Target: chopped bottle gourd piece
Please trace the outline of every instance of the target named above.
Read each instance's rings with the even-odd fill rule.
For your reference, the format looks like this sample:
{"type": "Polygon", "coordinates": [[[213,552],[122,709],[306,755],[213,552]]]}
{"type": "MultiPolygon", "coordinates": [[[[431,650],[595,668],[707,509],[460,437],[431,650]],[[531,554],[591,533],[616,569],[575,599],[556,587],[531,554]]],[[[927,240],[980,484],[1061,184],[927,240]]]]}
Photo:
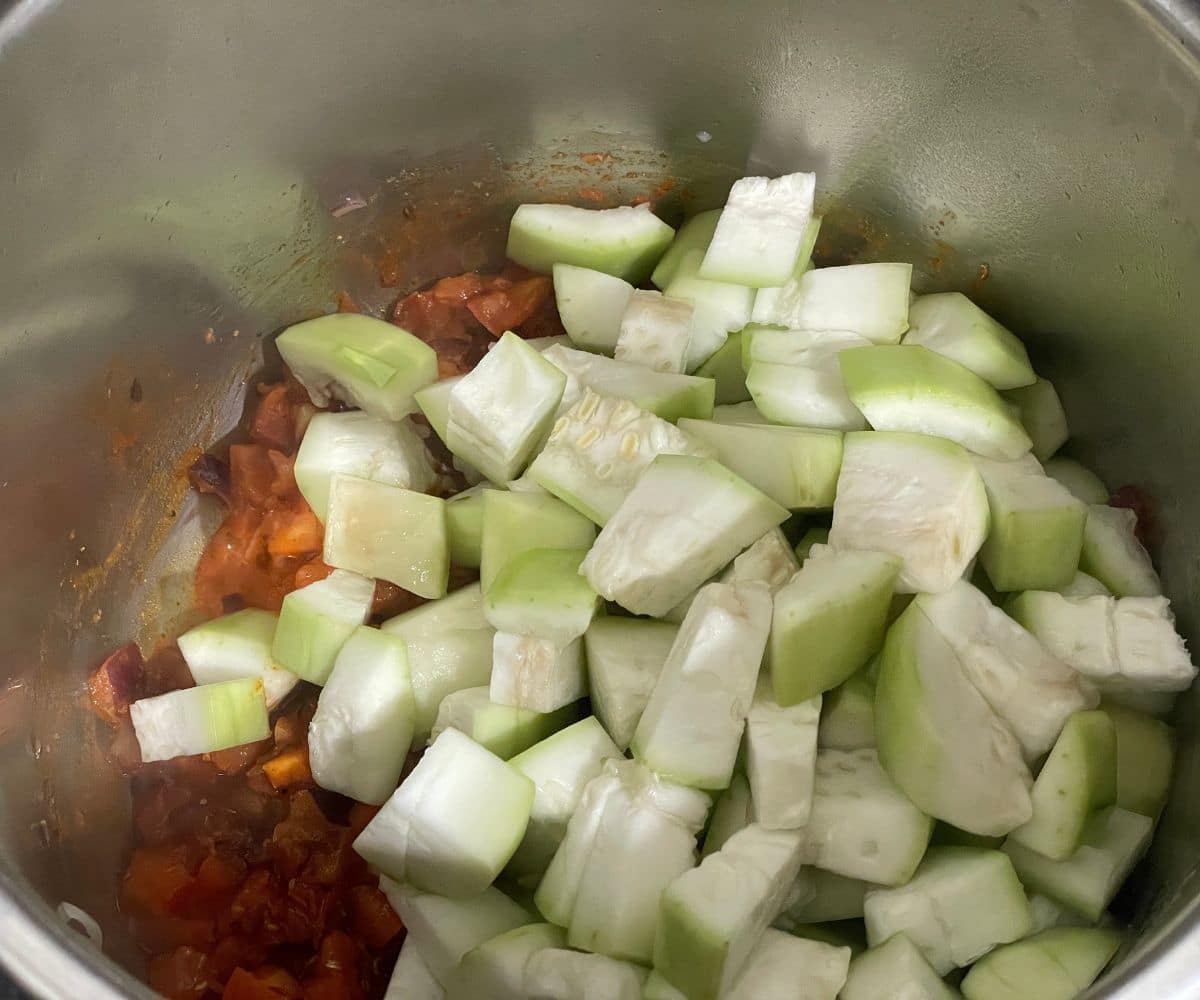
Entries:
{"type": "Polygon", "coordinates": [[[622,757],[621,753],[595,716],[589,716],[545,738],[510,759],[510,764],[534,783],[535,790],[529,825],[521,845],[508,866],[508,871],[520,878],[543,875],[565,835],[568,822],[579,803],[587,783],[600,774],[605,760],[622,757]]]}
{"type": "Polygon", "coordinates": [[[703,842],[701,857],[706,857],[717,851],[735,834],[755,821],[755,809],[748,780],[744,775],[735,772],[728,787],[717,797],[703,842]]]}
{"type": "Polygon", "coordinates": [[[721,214],[720,208],[699,213],[685,220],[676,233],[674,239],[660,259],[651,276],[651,283],[660,290],[664,289],[674,277],[684,259],[695,250],[705,251],[710,244],[721,214]]]}
{"type": "Polygon", "coordinates": [[[548,949],[562,948],[565,944],[565,935],[562,929],[547,923],[535,923],[509,930],[480,944],[464,955],[456,973],[452,995],[455,1000],[528,1000],[529,995],[526,988],[526,967],[537,955],[548,949]]]}
{"type": "Polygon", "coordinates": [[[1095,928],[1056,928],[997,949],[975,964],[964,979],[961,986],[965,1000],[1072,1000],[1089,987],[1109,963],[1121,944],[1121,936],[1117,931],[1095,928]]]}
{"type": "Polygon", "coordinates": [[[1046,476],[1035,458],[1028,455],[1008,463],[978,458],[977,464],[986,489],[990,513],[990,530],[978,556],[991,584],[999,593],[1033,589],[1056,590],[1069,584],[1078,570],[1089,510],[1058,482],[1046,476]]]}
{"type": "Polygon", "coordinates": [[[331,480],[323,557],[328,565],[372,578],[385,580],[421,597],[432,599],[444,596],[447,590],[449,562],[445,499],[338,473],[331,480]]]}
{"type": "Polygon", "coordinates": [[[706,857],[699,866],[681,874],[663,892],[654,951],[654,968],[692,1000],[717,1000],[727,993],[750,957],[758,941],[782,905],[801,864],[803,833],[797,830],[770,831],[755,822],[732,836],[720,850],[706,857]]]}
{"type": "Polygon", "coordinates": [[[995,389],[962,365],[921,346],[897,345],[860,348],[843,351],[838,356],[847,394],[875,430],[929,434],[955,441],[981,456],[997,459],[1016,459],[1031,449],[1031,439],[995,389]]]}
{"type": "Polygon", "coordinates": [[[555,301],[562,324],[572,344],[583,349],[608,353],[615,349],[620,331],[621,319],[634,292],[633,286],[621,278],[599,271],[559,262],[553,266],[555,301]]]}
{"type": "Polygon", "coordinates": [[[1022,755],[1020,744],[968,678],[956,652],[918,604],[912,604],[890,628],[881,657],[874,709],[879,758],[885,770],[909,799],[927,813],[971,833],[992,836],[1003,835],[1032,818],[1030,790],[1033,781],[1022,755]]]}
{"type": "Polygon", "coordinates": [[[656,372],[642,365],[564,347],[556,346],[545,351],[544,356],[567,376],[567,385],[557,412],[559,417],[579,401],[586,387],[601,395],[625,399],[667,421],[675,421],[684,416],[708,420],[713,414],[715,386],[713,379],[690,375],[656,372]]]}
{"type": "Polygon", "coordinates": [[[435,477],[425,445],[409,420],[398,421],[384,420],[359,411],[336,413],[316,413],[309,422],[295,459],[294,474],[299,490],[322,523],[326,522],[331,480],[338,473],[422,493],[431,487],[435,477]]]}
{"type": "Polygon", "coordinates": [[[456,897],[472,897],[487,889],[514,854],[526,831],[534,793],[532,781],[454,728],[444,730],[401,784],[353,843],[357,853],[389,877],[409,884],[418,889],[456,897]],[[486,824],[477,820],[486,815],[486,824]]]}
{"type": "Polygon", "coordinates": [[[960,1000],[959,995],[939,976],[920,951],[904,933],[897,933],[882,943],[856,956],[851,960],[847,981],[839,996],[840,1000],[951,1000],[960,1000]]]}
{"type": "Polygon", "coordinates": [[[1006,328],[959,292],[946,292],[919,296],[909,309],[909,328],[903,343],[923,346],[964,366],[999,390],[1009,390],[1034,384],[1036,378],[1023,343],[1006,328]]]}
{"type": "Polygon", "coordinates": [[[839,372],[771,362],[753,361],[747,370],[746,385],[756,407],[770,423],[842,431],[857,431],[867,428],[867,421],[848,396],[842,377],[839,372]]]}
{"type": "Polygon", "coordinates": [[[698,275],[704,252],[698,249],[685,255],[671,281],[662,291],[669,298],[680,299],[691,303],[693,307],[691,335],[685,361],[685,371],[694,372],[724,346],[732,332],[741,330],[749,321],[755,298],[754,290],[743,285],[709,280],[698,275]]]}
{"type": "Polygon", "coordinates": [[[524,204],[519,206],[510,223],[506,253],[508,258],[535,272],[550,274],[555,264],[568,264],[604,272],[636,284],[643,282],[674,237],[674,230],[655,216],[648,206],[589,209],[557,204],[524,204]]]}
{"type": "Polygon", "coordinates": [[[943,975],[955,968],[965,967],[996,946],[1017,940],[1029,933],[1032,917],[1025,893],[1009,858],[1001,851],[966,847],[932,847],[908,884],[893,888],[879,888],[867,894],[864,906],[868,941],[873,948],[902,932],[918,948],[934,970],[943,975]]]}
{"type": "Polygon", "coordinates": [[[668,779],[697,788],[722,789],[729,785],[752,699],[771,620],[771,598],[765,584],[713,584],[703,587],[687,613],[637,727],[631,747],[636,758],[668,779]]]}
{"type": "Polygon", "coordinates": [[[699,275],[709,280],[735,283],[755,288],[783,285],[793,273],[812,217],[815,188],[815,173],[794,173],[776,178],[752,177],[741,178],[733,184],[700,267],[699,275]]]}
{"type": "Polygon", "coordinates": [[[1157,597],[1162,595],[1162,587],[1149,555],[1136,536],[1137,516],[1131,509],[1110,507],[1104,504],[1089,505],[1083,536],[1079,569],[1097,579],[1116,597],[1157,597]]]}
{"type": "Polygon", "coordinates": [[[622,751],[628,748],[678,632],[678,627],[668,622],[620,617],[600,617],[594,619],[584,636],[590,696],[593,710],[614,742],[622,751]]]}
{"type": "Polygon", "coordinates": [[[1096,474],[1076,460],[1063,456],[1055,456],[1045,462],[1044,468],[1047,475],[1057,480],[1082,502],[1089,505],[1100,504],[1107,504],[1110,495],[1108,489],[1096,474]]]}
{"type": "Polygon", "coordinates": [[[769,927],[763,934],[747,961],[741,974],[722,1000],[795,1000],[798,996],[805,1000],[836,1000],[845,982],[852,953],[851,948],[796,936],[769,927]]]}
{"type": "Polygon", "coordinates": [[[746,769],[753,795],[757,822],[767,829],[799,829],[807,824],[811,810],[821,703],[820,696],[782,708],[774,699],[769,678],[762,675],[747,717],[744,746],[746,769]]]}
{"type": "Polygon", "coordinates": [[[482,586],[485,595],[501,571],[511,562],[523,553],[534,550],[558,549],[577,550],[590,548],[596,537],[595,524],[555,497],[528,493],[485,490],[480,572],[482,586]]]}
{"type": "Polygon", "coordinates": [[[665,297],[663,293],[655,291],[634,290],[621,320],[620,330],[614,351],[615,361],[637,364],[658,373],[677,374],[684,372],[692,335],[694,307],[689,301],[665,297]]]}
{"type": "Polygon", "coordinates": [[[445,991],[428,967],[418,950],[411,937],[405,939],[395,965],[383,1000],[445,1000],[445,991]]]}
{"type": "Polygon", "coordinates": [[[785,288],[776,299],[770,318],[756,317],[756,322],[765,322],[795,330],[842,331],[856,334],[876,344],[897,344],[909,325],[909,307],[912,266],[904,263],[872,263],[813,269],[804,273],[795,284],[785,288]]]}
{"type": "Polygon", "coordinates": [[[271,733],[262,678],[244,677],[174,691],[132,702],[130,716],[140,750],[141,760],[146,763],[186,756],[209,753],[266,739],[271,733]]]}
{"type": "Polygon", "coordinates": [[[415,709],[406,643],[398,636],[363,626],[353,633],[342,648],[322,691],[308,731],[309,761],[315,782],[321,787],[369,804],[380,805],[395,791],[413,739],[415,709]]]}
{"type": "Polygon", "coordinates": [[[791,510],[815,510],[832,508],[842,459],[842,437],[837,432],[785,427],[724,425],[712,422],[684,419],[679,422],[680,430],[710,447],[720,462],[781,505],[791,510]]]}
{"type": "MultiPolygon", "coordinates": [[[[716,450],[684,426],[679,428],[626,400],[602,396],[587,388],[580,400],[557,420],[546,444],[529,469],[528,475],[551,493],[600,526],[605,524],[624,500],[642,472],[658,454],[681,454],[708,457],[716,450]]],[[[689,426],[696,422],[707,428],[709,423],[688,421],[689,426]]]]}
{"type": "Polygon", "coordinates": [[[848,434],[845,438],[829,540],[831,548],[880,551],[896,555],[903,561],[896,589],[903,593],[937,593],[947,589],[964,576],[988,534],[988,506],[984,484],[969,454],[960,446],[943,439],[918,434],[869,432],[848,434]]]}
{"type": "Polygon", "coordinates": [[[715,406],[711,415],[711,419],[714,423],[725,424],[733,424],[756,425],[769,423],[752,401],[715,406]]]}
{"type": "Polygon", "coordinates": [[[437,355],[432,348],[402,328],[369,316],[350,313],[335,313],[292,325],[274,341],[291,373],[304,386],[315,406],[324,407],[335,399],[382,419],[397,421],[417,410],[414,394],[437,379],[437,355]]]}
{"type": "Polygon", "coordinates": [[[782,285],[760,287],[755,296],[751,319],[754,323],[769,324],[773,322],[781,296],[794,294],[795,287],[803,275],[813,267],[812,256],[822,223],[822,217],[813,216],[807,225],[791,275],[782,285]]]}
{"type": "Polygon", "coordinates": [[[1085,827],[1097,812],[1115,803],[1117,790],[1117,758],[1115,726],[1109,716],[1099,710],[1080,712],[1070,717],[1037,777],[1032,791],[1033,813],[1031,820],[1009,834],[1012,840],[1053,859],[1066,860],[1079,848],[1085,827]]]}
{"type": "Polygon", "coordinates": [[[871,341],[856,334],[844,331],[804,330],[790,330],[752,325],[745,330],[743,362],[747,368],[756,363],[779,364],[841,374],[837,358],[842,351],[854,348],[871,346],[871,341]]]}
{"type": "Polygon", "coordinates": [[[806,701],[837,686],[861,669],[883,644],[890,604],[901,563],[896,556],[878,552],[848,550],[832,552],[822,559],[809,558],[795,576],[775,594],[773,619],[768,647],[768,659],[775,700],[785,707],[806,701]]]}
{"type": "Polygon", "coordinates": [[[393,618],[383,624],[382,630],[404,639],[407,643],[415,706],[413,742],[415,747],[423,747],[429,736],[444,698],[455,691],[488,685],[491,673],[494,630],[483,616],[481,587],[478,583],[472,583],[439,600],[425,604],[393,618]]]}
{"type": "Polygon", "coordinates": [[[668,782],[633,760],[608,759],[600,775],[589,782],[567,826],[566,834],[535,895],[536,905],[545,918],[568,929],[568,942],[572,947],[644,964],[651,962],[662,892],[676,877],[695,866],[695,839],[708,814],[709,800],[705,793],[668,782]]]}
{"type": "Polygon", "coordinates": [[[1046,462],[1064,445],[1070,435],[1066,415],[1054,385],[1046,379],[1038,378],[1033,384],[1001,393],[1006,401],[1017,406],[1020,419],[1033,444],[1033,453],[1039,461],[1046,462]]]}
{"type": "Polygon", "coordinates": [[[787,518],[787,510],[713,460],[690,456],[658,455],[641,476],[615,514],[608,520],[581,567],[591,585],[601,596],[618,603],[635,614],[664,615],[746,547],[787,518]]]}
{"type": "Polygon", "coordinates": [[[578,571],[587,549],[529,549],[508,560],[493,580],[485,597],[484,612],[488,620],[498,631],[536,636],[566,644],[582,636],[591,622],[598,606],[598,597],[578,571]]]}
{"type": "Polygon", "coordinates": [[[448,440],[450,397],[456,386],[461,383],[465,376],[457,375],[432,383],[415,394],[415,402],[438,437],[445,444],[448,440]]]}
{"type": "Polygon", "coordinates": [[[734,331],[728,335],[724,344],[695,370],[695,376],[713,379],[715,383],[714,403],[722,405],[735,404],[750,401],[750,394],[746,384],[745,370],[741,362],[742,344],[742,331],[734,331]]]}
{"type": "Polygon", "coordinates": [[[606,1000],[641,1000],[648,971],[640,965],[598,954],[590,954],[565,948],[547,948],[532,956],[526,966],[523,998],[530,1000],[589,1000],[594,997],[602,997],[606,1000]]]}
{"type": "Polygon", "coordinates": [[[818,924],[863,918],[865,894],[876,886],[872,883],[851,878],[815,867],[806,867],[800,872],[789,891],[788,899],[774,923],[777,928],[788,930],[818,924]]]}
{"type": "Polygon", "coordinates": [[[799,568],[795,555],[781,529],[775,528],[766,533],[743,552],[721,573],[718,582],[727,583],[743,583],[760,582],[766,584],[772,596],[792,578],[799,568]]]}
{"type": "Polygon", "coordinates": [[[272,709],[288,695],[300,679],[295,674],[278,666],[272,657],[271,648],[279,617],[268,611],[252,608],[245,608],[194,627],[178,637],[177,644],[195,683],[201,685],[245,677],[256,677],[262,680],[268,710],[272,709]]]}
{"type": "Polygon", "coordinates": [[[1119,705],[1108,703],[1101,706],[1112,721],[1115,729],[1117,774],[1116,803],[1121,808],[1157,819],[1165,804],[1169,793],[1174,757],[1174,735],[1171,726],[1155,718],[1119,705]]]}
{"type": "Polygon", "coordinates": [[[345,570],[336,570],[328,577],[293,591],[284,598],[272,644],[271,655],[278,664],[312,683],[323,684],[344,644],[357,628],[365,624],[371,608],[375,588],[373,580],[345,570]]]}
{"type": "Polygon", "coordinates": [[[454,454],[477,468],[488,478],[497,482],[509,482],[520,474],[549,431],[567,383],[566,375],[544,355],[510,332],[501,337],[473,370],[454,386],[449,399],[448,422],[445,443],[454,454]]]}
{"type": "Polygon", "coordinates": [[[1009,614],[1040,641],[1049,651],[1080,673],[1104,693],[1170,693],[1188,689],[1197,671],[1177,630],[1167,598],[1111,597],[1066,598],[1062,594],[1030,590],[1012,599],[1005,607],[1009,614]]]}
{"type": "Polygon", "coordinates": [[[433,743],[444,730],[451,728],[458,730],[501,759],[508,760],[571,723],[579,716],[578,706],[570,704],[547,714],[496,703],[490,700],[489,688],[485,686],[452,692],[443,699],[430,738],[433,743]]]}
{"type": "Polygon", "coordinates": [[[490,695],[493,702],[548,713],[587,696],[587,682],[582,639],[564,641],[497,631],[494,639],[490,695]]]}
{"type": "Polygon", "coordinates": [[[875,680],[865,668],[856,673],[823,696],[821,718],[818,731],[818,746],[823,749],[854,750],[876,746],[874,719],[875,680]]]}
{"type": "Polygon", "coordinates": [[[445,512],[449,557],[452,565],[468,568],[478,568],[481,562],[484,492],[487,484],[479,484],[447,499],[445,512]]]}
{"type": "Polygon", "coordinates": [[[908,882],[924,854],[932,831],[932,820],[907,798],[882,769],[874,749],[850,751],[820,750],[817,756],[813,797],[805,848],[805,863],[851,878],[883,885],[899,885],[908,882]]]}
{"type": "Polygon", "coordinates": [[[1147,848],[1152,834],[1154,822],[1151,818],[1115,807],[1095,816],[1089,821],[1078,850],[1065,860],[1050,859],[1008,838],[1003,845],[1022,883],[1028,891],[1043,894],[1091,921],[1099,921],[1121,885],[1147,848]]]}
{"type": "Polygon", "coordinates": [[[491,887],[474,896],[458,898],[424,892],[410,885],[401,885],[384,876],[380,881],[380,888],[403,923],[407,933],[404,949],[415,945],[433,977],[444,989],[453,990],[457,984],[457,974],[463,958],[475,948],[511,930],[534,923],[536,918],[498,889],[491,887]]]}
{"type": "Polygon", "coordinates": [[[1096,690],[1074,669],[1053,655],[1033,636],[992,603],[979,590],[964,580],[939,595],[919,595],[914,603],[951,646],[965,675],[1020,742],[1026,760],[1031,762],[1041,757],[1053,746],[1068,718],[1079,711],[1095,708],[1100,701],[1096,690]]]}

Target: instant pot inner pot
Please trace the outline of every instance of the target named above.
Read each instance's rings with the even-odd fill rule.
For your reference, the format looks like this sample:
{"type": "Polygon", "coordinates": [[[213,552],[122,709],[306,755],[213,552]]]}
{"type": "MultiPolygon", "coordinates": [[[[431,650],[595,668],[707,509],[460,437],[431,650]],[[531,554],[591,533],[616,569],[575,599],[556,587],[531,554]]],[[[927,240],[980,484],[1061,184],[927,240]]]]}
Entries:
{"type": "MultiPolygon", "coordinates": [[[[1072,422],[1072,450],[1113,484],[1136,483],[1154,499],[1163,541],[1156,557],[1186,636],[1200,636],[1199,458],[1192,431],[1200,369],[1193,318],[1200,314],[1200,87],[1186,7],[1111,1],[884,4],[867,0],[668,4],[419,3],[133,0],[73,5],[28,1],[0,6],[0,395],[7,408],[0,444],[0,563],[6,567],[0,622],[6,652],[0,696],[0,953],[22,979],[48,996],[98,996],[141,989],[53,915],[61,900],[82,906],[102,923],[108,956],[139,968],[114,900],[129,823],[124,782],[105,761],[106,733],[84,706],[85,675],[104,653],[132,636],[146,647],[186,622],[190,569],[212,524],[181,476],[188,448],[211,446],[235,427],[254,371],[274,363],[268,337],[287,323],[328,310],[341,290],[378,309],[433,277],[496,262],[510,211],[522,200],[614,204],[649,196],[668,220],[718,204],[735,176],[815,169],[825,222],[818,254],[827,262],[895,259],[913,262],[918,290],[961,289],[1027,339],[1038,367],[1058,384],[1072,422]]],[[[1195,691],[1175,711],[1180,742],[1175,791],[1149,858],[1117,905],[1142,933],[1096,995],[1195,996],[1198,792],[1195,691]]]]}

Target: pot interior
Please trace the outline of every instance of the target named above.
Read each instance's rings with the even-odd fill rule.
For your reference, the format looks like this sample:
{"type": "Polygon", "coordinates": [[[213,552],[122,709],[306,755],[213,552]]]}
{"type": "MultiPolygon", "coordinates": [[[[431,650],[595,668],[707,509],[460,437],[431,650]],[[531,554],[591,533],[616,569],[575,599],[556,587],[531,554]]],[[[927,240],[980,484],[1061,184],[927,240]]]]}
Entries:
{"type": "MultiPolygon", "coordinates": [[[[1193,317],[1200,314],[1200,80],[1187,26],[1138,3],[883,4],[869,0],[668,4],[437,3],[132,0],[63,5],[25,0],[0,13],[0,394],[9,409],[0,441],[0,563],[8,567],[0,616],[7,654],[0,684],[0,873],[10,916],[48,949],[4,954],[30,984],[62,996],[63,970],[94,963],[85,941],[60,927],[51,908],[66,899],[101,921],[109,957],[128,968],[139,964],[114,901],[129,825],[125,783],[105,760],[106,732],[85,708],[84,678],[105,652],[132,637],[147,647],[189,621],[190,571],[216,514],[186,490],[185,453],[215,444],[235,428],[255,372],[277,365],[268,338],[287,323],[331,309],[339,290],[378,310],[434,277],[499,262],[507,218],[522,200],[617,204],[648,196],[669,221],[720,203],[733,178],[814,169],[825,222],[817,252],[825,262],[911,261],[918,291],[962,289],[1028,341],[1038,369],[1057,383],[1072,421],[1071,450],[1114,486],[1133,482],[1153,498],[1163,540],[1156,557],[1185,635],[1200,635],[1200,525],[1192,499],[1200,482],[1200,455],[1191,442],[1200,365],[1193,317]]],[[[1179,700],[1177,785],[1150,856],[1117,906],[1142,935],[1108,982],[1161,997],[1185,987],[1168,951],[1195,923],[1200,799],[1196,692],[1179,700]]],[[[95,982],[137,988],[112,967],[95,982]]]]}

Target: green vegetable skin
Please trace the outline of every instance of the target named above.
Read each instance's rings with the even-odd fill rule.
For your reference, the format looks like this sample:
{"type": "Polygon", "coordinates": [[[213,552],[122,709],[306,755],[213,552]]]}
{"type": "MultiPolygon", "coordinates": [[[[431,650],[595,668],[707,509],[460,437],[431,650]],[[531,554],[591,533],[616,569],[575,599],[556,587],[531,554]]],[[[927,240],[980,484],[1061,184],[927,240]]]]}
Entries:
{"type": "Polygon", "coordinates": [[[397,421],[416,409],[414,394],[437,379],[437,355],[431,347],[396,325],[358,314],[336,313],[300,323],[288,328],[276,339],[276,345],[292,373],[305,387],[316,406],[324,406],[335,398],[364,410],[370,415],[397,421]]]}
{"type": "Polygon", "coordinates": [[[832,509],[842,458],[842,436],[838,432],[786,427],[724,425],[712,422],[681,419],[679,428],[712,448],[720,462],[781,505],[793,510],[832,509]]]}
{"type": "Polygon", "coordinates": [[[966,1000],[1073,1000],[1098,977],[1115,954],[1121,943],[1121,935],[1116,931],[1094,928],[1054,928],[997,949],[977,962],[962,982],[962,992],[966,1000]]]}
{"type": "Polygon", "coordinates": [[[995,389],[964,366],[920,346],[897,345],[853,348],[838,355],[848,395],[875,430],[916,432],[948,438],[985,457],[1014,460],[1031,449],[1031,440],[995,389]]]}
{"type": "Polygon", "coordinates": [[[1032,792],[1033,816],[1029,822],[1013,831],[1011,839],[1050,858],[1063,860],[1071,856],[1078,847],[1086,824],[1096,812],[1116,802],[1117,786],[1117,751],[1115,726],[1109,716],[1098,710],[1077,713],[1069,718],[1035,782],[1032,792]]]}
{"type": "Polygon", "coordinates": [[[990,514],[989,535],[980,551],[980,559],[993,587],[1000,592],[1027,590],[1056,590],[1070,583],[1078,569],[1085,535],[1086,507],[1071,495],[1065,487],[1045,475],[1035,459],[1026,456],[1015,462],[996,462],[982,459],[977,462],[987,492],[990,514]]]}
{"type": "Polygon", "coordinates": [[[746,384],[745,371],[741,358],[743,346],[743,331],[736,331],[729,334],[724,344],[701,365],[694,371],[697,376],[710,378],[716,381],[714,403],[721,405],[734,404],[749,401],[751,397],[746,384]]]}
{"type": "Polygon", "coordinates": [[[656,218],[647,206],[591,210],[562,205],[526,204],[519,207],[510,224],[507,248],[507,257],[531,270],[547,274],[559,263],[594,269],[639,284],[644,281],[675,235],[671,227],[656,218]]]}
{"type": "Polygon", "coordinates": [[[964,674],[956,654],[917,604],[912,604],[889,631],[882,653],[874,707],[880,760],[893,781],[924,811],[971,833],[993,836],[1005,834],[1032,818],[1029,790],[1032,782],[1017,741],[964,674]]]}
{"type": "Polygon", "coordinates": [[[674,240],[660,259],[651,276],[651,282],[660,290],[665,288],[674,277],[679,266],[687,255],[694,250],[706,250],[710,244],[721,214],[720,209],[716,209],[699,213],[684,222],[675,235],[674,240]]]}
{"type": "Polygon", "coordinates": [[[834,688],[861,668],[883,643],[888,611],[900,565],[898,558],[878,552],[836,552],[818,559],[809,558],[796,576],[775,595],[775,609],[767,653],[775,696],[780,705],[794,705],[834,688]]]}

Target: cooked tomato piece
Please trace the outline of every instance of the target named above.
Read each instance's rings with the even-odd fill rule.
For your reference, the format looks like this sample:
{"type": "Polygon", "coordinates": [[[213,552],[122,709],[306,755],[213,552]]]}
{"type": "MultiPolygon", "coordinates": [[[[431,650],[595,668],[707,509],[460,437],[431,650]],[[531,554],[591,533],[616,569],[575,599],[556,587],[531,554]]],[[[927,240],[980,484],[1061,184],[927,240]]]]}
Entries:
{"type": "Polygon", "coordinates": [[[439,377],[444,378],[462,374],[472,368],[482,356],[491,339],[471,314],[463,301],[450,298],[440,298],[431,292],[416,292],[400,300],[393,309],[392,321],[431,346],[438,354],[439,377]]]}
{"type": "Polygon", "coordinates": [[[238,746],[219,751],[211,752],[205,756],[209,762],[223,774],[240,774],[255,763],[262,755],[269,753],[272,748],[272,739],[267,739],[257,742],[238,746]]]}
{"type": "Polygon", "coordinates": [[[141,697],[145,682],[145,662],[138,646],[130,641],[109,655],[89,677],[88,686],[90,701],[93,708],[108,725],[117,728],[123,719],[128,718],[129,704],[141,697]]]}
{"type": "Polygon", "coordinates": [[[254,442],[277,450],[286,451],[296,447],[296,435],[294,405],[287,386],[282,384],[270,388],[257,405],[251,424],[250,437],[254,442]]]}
{"type": "Polygon", "coordinates": [[[440,279],[429,289],[429,295],[438,302],[465,304],[473,297],[485,291],[485,282],[477,272],[467,272],[460,275],[440,279]]]}
{"type": "Polygon", "coordinates": [[[296,746],[284,750],[271,759],[263,762],[262,769],[273,787],[281,791],[303,786],[312,786],[314,782],[310,766],[307,746],[296,746]]]}
{"type": "Polygon", "coordinates": [[[305,995],[296,979],[284,970],[276,968],[267,968],[252,972],[239,967],[231,975],[222,994],[222,1000],[301,1000],[305,995]]]}
{"type": "Polygon", "coordinates": [[[267,515],[264,522],[264,532],[266,537],[267,551],[272,557],[299,557],[310,558],[321,552],[323,547],[323,527],[311,508],[305,504],[301,506],[275,509],[267,515]]]}
{"type": "Polygon", "coordinates": [[[379,950],[404,930],[403,923],[392,908],[383,892],[376,886],[360,885],[350,888],[349,895],[350,931],[355,938],[364,942],[368,948],[379,950]]]}
{"type": "Polygon", "coordinates": [[[134,852],[122,883],[123,906],[132,911],[155,917],[179,916],[178,903],[194,887],[195,879],[185,849],[180,847],[164,848],[141,848],[134,852]]]}
{"type": "Polygon", "coordinates": [[[348,818],[351,839],[356,838],[380,810],[380,806],[363,803],[355,802],[350,809],[348,818]]]}
{"type": "Polygon", "coordinates": [[[496,289],[473,297],[467,303],[467,307],[475,318],[494,336],[498,337],[508,330],[513,330],[525,323],[549,300],[553,293],[553,285],[550,277],[536,276],[515,283],[506,289],[496,289]]]}
{"type": "Polygon", "coordinates": [[[147,964],[147,979],[151,988],[170,1000],[200,1000],[211,990],[216,988],[216,974],[210,959],[204,952],[189,946],[182,946],[164,954],[152,957],[147,964]]]}

